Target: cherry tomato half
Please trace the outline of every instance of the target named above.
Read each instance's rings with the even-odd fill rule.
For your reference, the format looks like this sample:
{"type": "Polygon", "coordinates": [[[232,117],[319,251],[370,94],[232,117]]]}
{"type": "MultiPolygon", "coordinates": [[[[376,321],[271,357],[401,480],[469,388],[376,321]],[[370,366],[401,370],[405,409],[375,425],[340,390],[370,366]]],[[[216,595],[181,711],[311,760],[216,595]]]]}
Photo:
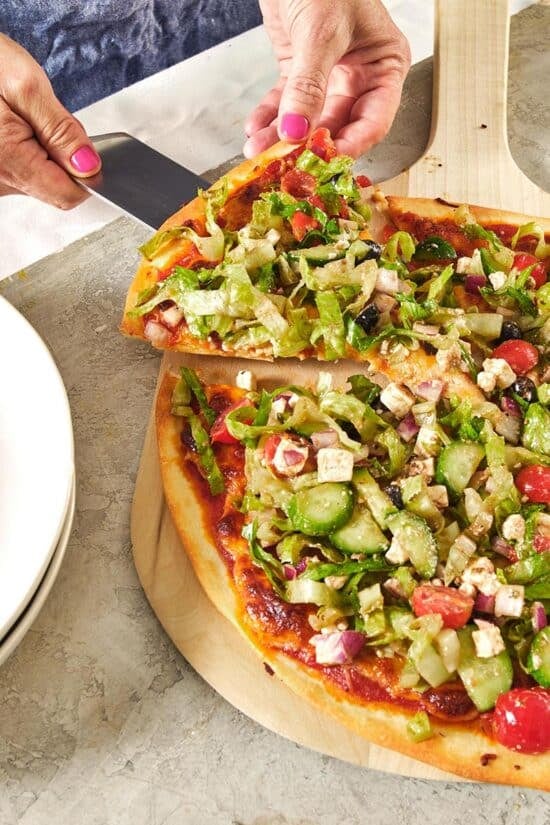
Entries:
{"type": "Polygon", "coordinates": [[[537,365],[539,358],[539,352],[534,345],[526,341],[520,339],[518,340],[508,340],[497,346],[490,357],[503,359],[507,362],[516,374],[524,374],[528,372],[537,365]]]}
{"type": "Polygon", "coordinates": [[[474,604],[474,600],[464,595],[454,588],[430,585],[421,585],[414,590],[412,597],[412,606],[415,616],[421,616],[429,614],[440,614],[445,627],[457,629],[464,626],[470,618],[474,604]]]}
{"type": "Polygon", "coordinates": [[[509,749],[520,752],[533,754],[540,753],[550,749],[550,691],[540,687],[514,689],[499,696],[496,703],[493,719],[493,728],[496,740],[509,749]]]}
{"type": "Polygon", "coordinates": [[[536,533],[533,538],[533,549],[538,553],[550,552],[550,536],[544,535],[540,533],[536,533]]]}
{"type": "MultiPolygon", "coordinates": [[[[250,406],[251,402],[247,399],[243,398],[232,405],[218,415],[210,430],[210,439],[212,443],[235,444],[240,442],[228,432],[226,421],[227,415],[235,409],[245,406],[250,406]]],[[[250,421],[245,423],[252,423],[250,421]]]]}
{"type": "Polygon", "coordinates": [[[522,494],[534,503],[550,504],[550,467],[541,465],[530,465],[521,469],[515,478],[515,484],[522,494]]]}
{"type": "Polygon", "coordinates": [[[297,210],[290,219],[291,229],[296,240],[301,241],[309,231],[319,228],[319,224],[317,220],[303,212],[297,210]]]}
{"type": "Polygon", "coordinates": [[[517,253],[514,258],[513,265],[514,268],[520,271],[535,264],[531,272],[530,276],[535,282],[536,289],[538,289],[546,283],[547,279],[547,273],[545,264],[533,255],[526,253],[517,253]]]}
{"type": "Polygon", "coordinates": [[[368,176],[364,175],[359,175],[356,177],[356,181],[359,187],[365,188],[368,187],[372,185],[372,182],[368,176]]]}
{"type": "Polygon", "coordinates": [[[317,181],[315,177],[309,173],[298,169],[294,168],[286,171],[281,180],[281,190],[293,196],[298,199],[305,198],[313,194],[317,185],[317,181]]]}

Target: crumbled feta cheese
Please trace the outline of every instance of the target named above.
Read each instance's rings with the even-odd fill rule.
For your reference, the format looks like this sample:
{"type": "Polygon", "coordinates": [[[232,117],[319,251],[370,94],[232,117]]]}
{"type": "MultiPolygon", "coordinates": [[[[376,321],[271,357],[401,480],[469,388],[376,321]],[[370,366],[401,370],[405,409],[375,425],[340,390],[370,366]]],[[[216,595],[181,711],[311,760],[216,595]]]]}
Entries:
{"type": "Polygon", "coordinates": [[[470,487],[467,487],[464,491],[464,500],[466,516],[471,523],[479,513],[482,507],[483,501],[477,490],[470,487]]]}
{"type": "Polygon", "coordinates": [[[485,595],[489,596],[495,595],[501,586],[501,584],[495,573],[493,563],[486,557],[471,559],[461,577],[463,583],[472,585],[485,595]]]}
{"type": "Polygon", "coordinates": [[[517,617],[521,616],[524,604],[524,585],[501,585],[496,593],[495,600],[495,616],[499,617],[504,616],[517,617]]]}
{"type": "Polygon", "coordinates": [[[506,282],[507,278],[506,274],[501,271],[497,271],[489,274],[489,280],[492,286],[495,291],[502,289],[506,282]]]}
{"type": "Polygon", "coordinates": [[[468,528],[469,532],[473,538],[478,539],[487,534],[489,531],[493,523],[493,516],[490,512],[480,511],[468,528]]]}
{"type": "Polygon", "coordinates": [[[439,509],[443,509],[449,506],[448,492],[445,485],[435,485],[427,487],[427,492],[434,505],[439,509]]]}
{"type": "Polygon", "coordinates": [[[471,258],[466,256],[458,258],[456,265],[456,274],[465,274],[468,272],[468,268],[471,264],[471,258]]]}
{"type": "Polygon", "coordinates": [[[380,395],[380,401],[392,412],[399,418],[403,418],[412,407],[415,401],[414,397],[404,386],[391,382],[382,391],[380,395]]]}
{"type": "Polygon", "coordinates": [[[507,540],[520,541],[524,538],[525,532],[525,519],[519,514],[512,514],[506,518],[502,525],[502,535],[507,540]]]}
{"type": "Polygon", "coordinates": [[[352,451],[328,447],[322,448],[317,452],[317,458],[318,478],[319,482],[346,482],[352,479],[354,463],[352,451]]]}
{"type": "Polygon", "coordinates": [[[458,588],[459,592],[465,596],[470,598],[474,598],[477,592],[476,587],[469,583],[463,582],[458,588]]]}
{"type": "Polygon", "coordinates": [[[422,457],[429,457],[434,455],[438,452],[439,446],[439,436],[436,430],[428,425],[422,424],[418,432],[414,449],[414,453],[422,457]]]}
{"type": "Polygon", "coordinates": [[[399,277],[397,271],[384,268],[379,268],[375,288],[376,291],[388,294],[394,294],[399,292],[399,277]]]}
{"type": "Polygon", "coordinates": [[[236,376],[236,386],[242,389],[247,391],[251,391],[256,389],[256,382],[255,377],[250,370],[239,370],[236,376]]]}
{"type": "Polygon", "coordinates": [[[483,361],[483,371],[495,377],[496,384],[500,389],[504,389],[512,385],[516,379],[516,375],[506,360],[499,358],[488,358],[483,361]]]}
{"type": "Polygon", "coordinates": [[[422,475],[429,483],[435,474],[435,464],[433,456],[425,459],[415,458],[410,461],[407,468],[409,476],[422,475]]]}
{"type": "Polygon", "coordinates": [[[277,244],[280,239],[281,235],[279,231],[274,228],[270,228],[266,234],[265,239],[274,246],[277,244]]]}
{"type": "Polygon", "coordinates": [[[476,381],[478,385],[485,393],[489,394],[493,392],[496,386],[496,380],[495,376],[487,372],[481,371],[477,374],[476,381]]]}
{"type": "Polygon", "coordinates": [[[408,358],[412,352],[405,345],[399,342],[394,342],[390,346],[389,353],[393,362],[399,361],[408,358]]]}
{"type": "Polygon", "coordinates": [[[376,583],[359,591],[358,596],[360,607],[360,612],[364,615],[384,607],[384,598],[381,589],[380,584],[376,583]]]}
{"type": "Polygon", "coordinates": [[[472,637],[478,658],[490,658],[500,653],[506,648],[498,626],[484,620],[476,619],[475,622],[479,629],[473,632],[472,637]]]}
{"type": "Polygon", "coordinates": [[[402,564],[409,559],[409,553],[407,548],[399,542],[399,541],[395,535],[392,539],[391,545],[385,555],[385,557],[391,564],[402,564]]]}
{"type": "Polygon", "coordinates": [[[342,588],[346,583],[349,577],[345,575],[338,576],[334,576],[327,576],[324,580],[328,587],[337,590],[342,588]]]}

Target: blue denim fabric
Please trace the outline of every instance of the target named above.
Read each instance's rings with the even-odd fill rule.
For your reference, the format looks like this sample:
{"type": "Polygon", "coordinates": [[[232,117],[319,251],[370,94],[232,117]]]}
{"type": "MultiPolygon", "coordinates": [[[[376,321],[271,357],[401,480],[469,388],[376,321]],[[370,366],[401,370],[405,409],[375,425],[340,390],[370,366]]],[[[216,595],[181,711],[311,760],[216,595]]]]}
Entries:
{"type": "Polygon", "coordinates": [[[0,30],[25,47],[47,71],[57,95],[67,108],[74,111],[162,69],[259,24],[262,18],[256,0],[85,0],[0,0],[0,30]]]}

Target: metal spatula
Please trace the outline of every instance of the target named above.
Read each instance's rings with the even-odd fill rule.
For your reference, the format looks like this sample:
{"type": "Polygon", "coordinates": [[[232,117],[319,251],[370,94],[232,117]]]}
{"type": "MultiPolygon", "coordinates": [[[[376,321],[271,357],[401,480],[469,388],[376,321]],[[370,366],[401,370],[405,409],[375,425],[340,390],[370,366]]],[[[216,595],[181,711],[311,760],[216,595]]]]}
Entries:
{"type": "Polygon", "coordinates": [[[152,228],[157,229],[166,218],[195,196],[198,188],[208,188],[209,182],[128,134],[120,132],[96,136],[91,138],[102,160],[102,169],[96,176],[78,181],[88,191],[115,205],[152,228]]]}

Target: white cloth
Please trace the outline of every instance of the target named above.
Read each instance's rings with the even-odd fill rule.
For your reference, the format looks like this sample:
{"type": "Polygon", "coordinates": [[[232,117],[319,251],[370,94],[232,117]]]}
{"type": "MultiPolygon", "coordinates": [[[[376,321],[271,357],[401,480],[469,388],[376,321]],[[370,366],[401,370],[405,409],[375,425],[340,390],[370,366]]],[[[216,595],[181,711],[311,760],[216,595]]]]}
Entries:
{"type": "MultiPolygon", "coordinates": [[[[240,152],[244,141],[243,122],[249,112],[273,83],[277,75],[276,65],[266,33],[259,27],[208,50],[79,111],[78,115],[89,135],[118,131],[128,132],[198,173],[217,166],[240,152]]],[[[35,200],[21,196],[0,197],[0,222],[1,232],[0,279],[14,273],[108,223],[120,214],[117,209],[92,197],[71,212],[62,212],[35,200]]],[[[394,20],[409,39],[414,63],[430,56],[433,44],[433,4],[424,0],[387,0],[386,5],[394,20]]],[[[516,12],[532,3],[527,0],[512,0],[512,11],[516,12]]]]}

